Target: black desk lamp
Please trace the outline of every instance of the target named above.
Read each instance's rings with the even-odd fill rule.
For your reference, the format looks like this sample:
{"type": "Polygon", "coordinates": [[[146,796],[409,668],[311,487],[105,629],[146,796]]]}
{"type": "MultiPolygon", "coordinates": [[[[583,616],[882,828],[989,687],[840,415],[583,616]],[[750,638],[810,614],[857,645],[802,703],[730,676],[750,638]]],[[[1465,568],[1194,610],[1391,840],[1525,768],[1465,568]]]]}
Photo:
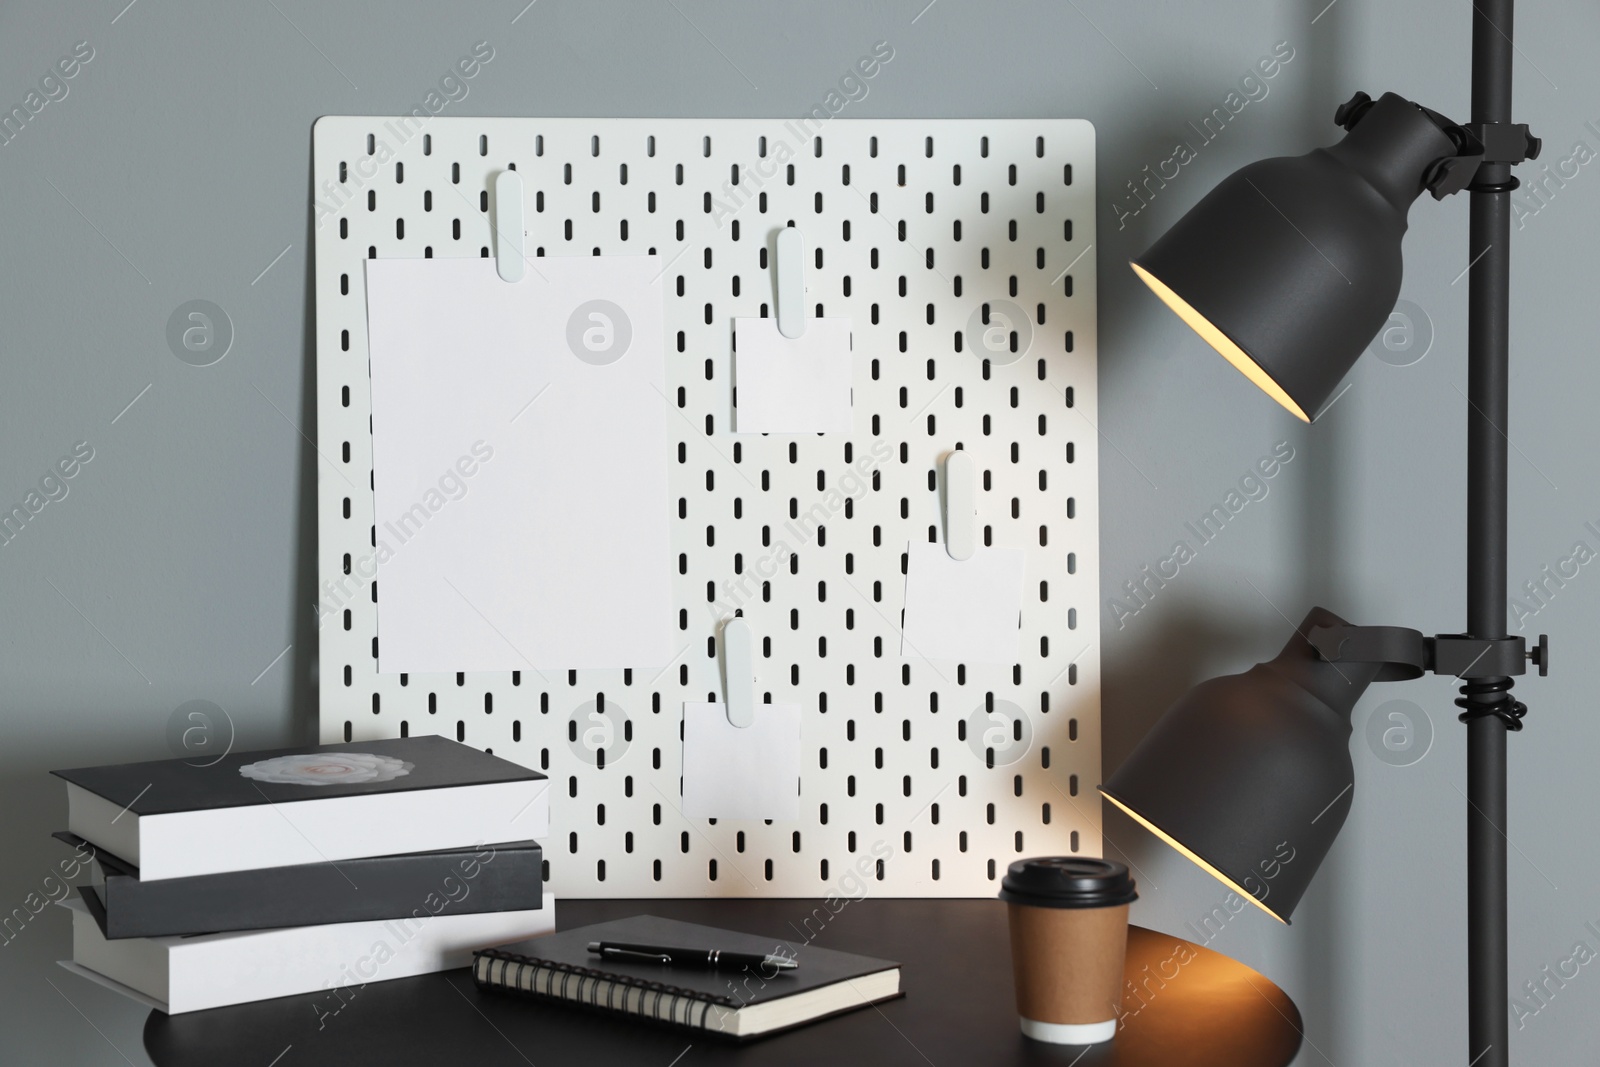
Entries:
{"type": "Polygon", "coordinates": [[[1508,309],[1511,166],[1537,156],[1540,142],[1511,119],[1513,0],[1476,0],[1473,13],[1472,122],[1462,125],[1391,93],[1375,102],[1361,92],[1335,113],[1347,136],[1331,148],[1251,164],[1220,183],[1131,266],[1169,307],[1254,383],[1302,420],[1312,421],[1390,313],[1401,287],[1401,244],[1409,207],[1425,190],[1438,199],[1466,188],[1470,193],[1467,633],[1430,637],[1397,627],[1354,627],[1321,608],[1314,608],[1278,657],[1241,674],[1203,682],[1171,708],[1100,791],[1114,804],[1285,924],[1352,806],[1353,767],[1348,750],[1351,709],[1370,682],[1448,673],[1464,682],[1457,704],[1468,727],[1469,1061],[1476,1067],[1505,1067],[1508,1061],[1506,910],[1506,734],[1519,729],[1526,708],[1508,692],[1529,659],[1547,673],[1547,638],[1533,650],[1506,632],[1508,309]]]}

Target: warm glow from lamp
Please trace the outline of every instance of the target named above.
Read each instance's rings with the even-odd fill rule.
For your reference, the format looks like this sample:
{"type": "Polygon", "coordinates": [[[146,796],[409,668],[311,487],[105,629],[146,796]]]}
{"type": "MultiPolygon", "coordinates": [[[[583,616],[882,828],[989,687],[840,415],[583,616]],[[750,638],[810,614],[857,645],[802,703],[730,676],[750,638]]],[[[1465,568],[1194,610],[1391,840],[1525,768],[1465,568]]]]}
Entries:
{"type": "Polygon", "coordinates": [[[1251,902],[1279,922],[1289,926],[1289,921],[1279,916],[1260,900],[1215,867],[1154,824],[1103,790],[1100,794],[1180,853],[1234,891],[1238,895],[1251,902]]]}
{"type": "Polygon", "coordinates": [[[1309,423],[1310,419],[1298,404],[1259,365],[1225,334],[1162,282],[1136,263],[1129,263],[1133,270],[1165,304],[1210,345],[1253,383],[1301,420],[1309,423]]]}

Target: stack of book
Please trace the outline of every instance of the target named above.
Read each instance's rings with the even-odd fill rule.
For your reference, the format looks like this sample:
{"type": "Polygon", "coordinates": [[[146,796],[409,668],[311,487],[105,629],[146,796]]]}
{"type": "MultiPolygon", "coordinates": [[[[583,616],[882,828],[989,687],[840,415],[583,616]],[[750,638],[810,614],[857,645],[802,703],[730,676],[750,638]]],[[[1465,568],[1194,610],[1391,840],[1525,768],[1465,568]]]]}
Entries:
{"type": "Polygon", "coordinates": [[[73,912],[73,958],[61,966],[172,1014],[294,994],[325,991],[331,1014],[365,983],[467,966],[474,950],[545,934],[554,929],[554,901],[544,892],[540,839],[548,833],[548,781],[537,772],[444,738],[418,737],[228,755],[209,761],[175,760],[57,771],[68,787],[69,827],[56,836],[96,863],[97,878],[64,904],[73,912]]]}

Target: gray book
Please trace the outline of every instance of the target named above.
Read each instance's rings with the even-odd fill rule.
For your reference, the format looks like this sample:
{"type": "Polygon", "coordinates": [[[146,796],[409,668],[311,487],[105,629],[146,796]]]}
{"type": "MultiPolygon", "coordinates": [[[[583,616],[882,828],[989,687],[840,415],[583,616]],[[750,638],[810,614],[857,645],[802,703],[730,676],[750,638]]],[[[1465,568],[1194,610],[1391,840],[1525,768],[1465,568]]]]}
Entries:
{"type": "Polygon", "coordinates": [[[462,849],[365,858],[150,881],[141,880],[137,868],[67,832],[53,835],[98,863],[97,885],[80,889],[84,900],[106,939],[173,936],[482,912],[536,910],[542,906],[542,851],[530,841],[462,849]]]}

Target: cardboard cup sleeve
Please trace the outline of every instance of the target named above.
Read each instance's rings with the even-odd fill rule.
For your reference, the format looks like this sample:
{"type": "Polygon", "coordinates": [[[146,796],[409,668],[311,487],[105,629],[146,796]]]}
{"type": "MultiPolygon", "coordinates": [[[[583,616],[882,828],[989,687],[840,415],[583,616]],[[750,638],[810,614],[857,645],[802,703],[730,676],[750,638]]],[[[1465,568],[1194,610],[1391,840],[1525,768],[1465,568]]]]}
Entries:
{"type": "Polygon", "coordinates": [[[1115,1021],[1124,977],[1129,905],[1086,908],[1035,907],[1008,903],[1011,947],[1018,1013],[1022,1018],[1048,1024],[1084,1026],[1115,1021]]]}

